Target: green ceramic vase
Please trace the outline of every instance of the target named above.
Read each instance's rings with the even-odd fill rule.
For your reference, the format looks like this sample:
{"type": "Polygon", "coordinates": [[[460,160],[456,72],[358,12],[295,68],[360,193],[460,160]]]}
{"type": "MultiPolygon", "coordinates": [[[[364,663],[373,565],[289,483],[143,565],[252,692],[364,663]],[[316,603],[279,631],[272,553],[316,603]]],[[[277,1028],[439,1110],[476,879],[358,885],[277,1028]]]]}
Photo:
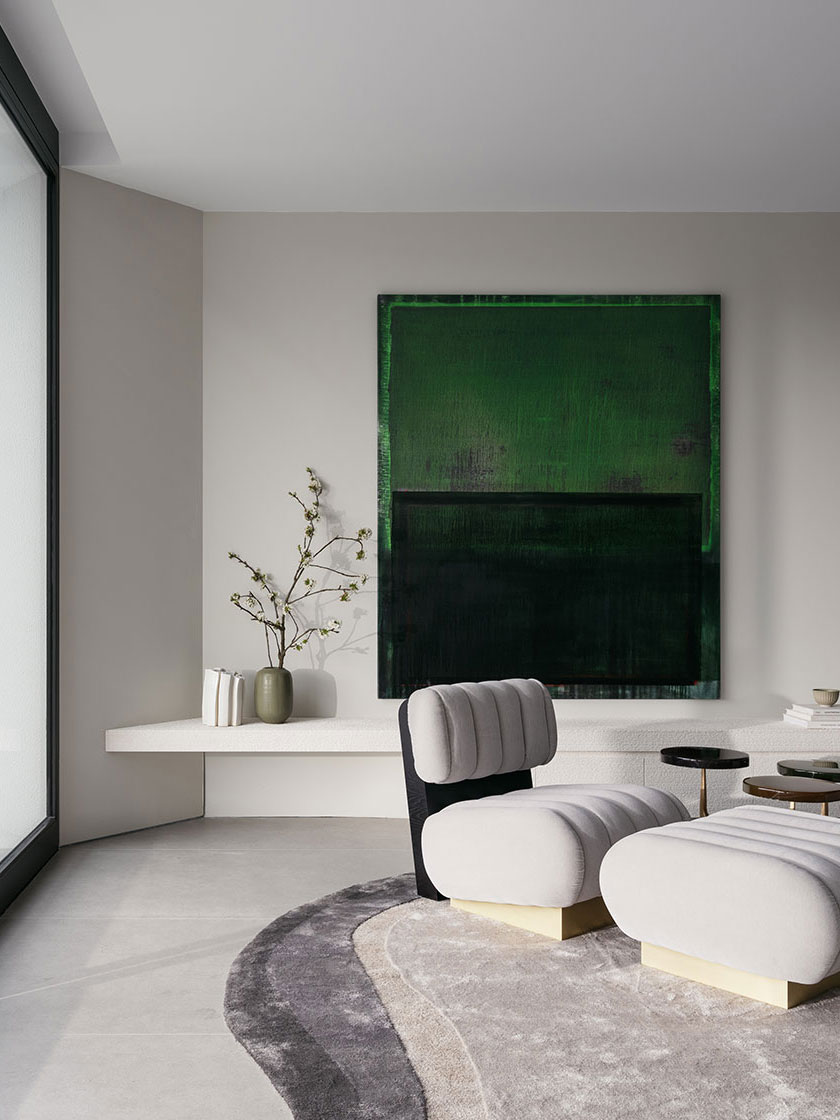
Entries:
{"type": "Polygon", "coordinates": [[[284,668],[264,667],[256,673],[254,688],[255,711],[259,719],[265,723],[278,724],[285,722],[291,716],[293,701],[293,683],[291,673],[284,668]]]}

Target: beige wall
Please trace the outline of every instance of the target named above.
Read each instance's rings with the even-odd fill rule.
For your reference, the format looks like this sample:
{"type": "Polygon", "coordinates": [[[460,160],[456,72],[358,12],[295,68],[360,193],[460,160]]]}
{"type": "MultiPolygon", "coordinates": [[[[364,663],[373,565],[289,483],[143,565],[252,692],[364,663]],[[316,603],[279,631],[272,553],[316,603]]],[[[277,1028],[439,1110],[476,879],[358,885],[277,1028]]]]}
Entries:
{"type": "MultiPolygon", "coordinates": [[[[723,298],[723,701],[567,701],[557,704],[559,716],[721,716],[739,711],[777,715],[784,699],[807,700],[810,687],[840,682],[840,609],[835,587],[840,523],[834,511],[838,484],[837,419],[840,414],[840,215],[686,215],[579,214],[341,215],[206,214],[204,226],[204,653],[206,663],[254,669],[265,660],[260,635],[227,601],[239,582],[225,553],[233,548],[276,573],[288,566],[295,517],[285,491],[300,486],[307,463],[321,471],[348,527],[376,523],[376,294],[381,293],[601,293],[720,292],[723,298]]],[[[300,655],[295,663],[330,675],[305,681],[328,710],[333,679],[339,715],[384,715],[398,704],[376,699],[375,589],[361,599],[353,649],[326,648],[324,657],[300,655]]]]}
{"type": "Polygon", "coordinates": [[[198,712],[201,671],[201,426],[202,215],[197,211],[72,172],[62,174],[61,301],[61,614],[61,824],[64,843],[198,815],[202,812],[202,756],[108,756],[104,751],[105,728],[189,716],[198,712]]]}

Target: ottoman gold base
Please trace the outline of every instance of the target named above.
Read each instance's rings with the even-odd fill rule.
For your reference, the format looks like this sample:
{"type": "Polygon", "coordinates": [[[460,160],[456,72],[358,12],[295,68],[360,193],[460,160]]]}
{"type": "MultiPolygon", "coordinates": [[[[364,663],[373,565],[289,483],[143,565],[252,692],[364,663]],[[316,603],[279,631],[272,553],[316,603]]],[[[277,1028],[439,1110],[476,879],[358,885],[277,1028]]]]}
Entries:
{"type": "Polygon", "coordinates": [[[565,940],[578,935],[613,924],[613,920],[602,898],[598,896],[567,907],[548,907],[515,905],[467,900],[451,899],[451,906],[471,913],[559,940],[565,940]]]}
{"type": "Polygon", "coordinates": [[[647,943],[641,943],[641,964],[661,971],[778,1007],[789,1009],[823,992],[840,985],[840,973],[836,973],[810,985],[764,977],[711,962],[647,943]]]}

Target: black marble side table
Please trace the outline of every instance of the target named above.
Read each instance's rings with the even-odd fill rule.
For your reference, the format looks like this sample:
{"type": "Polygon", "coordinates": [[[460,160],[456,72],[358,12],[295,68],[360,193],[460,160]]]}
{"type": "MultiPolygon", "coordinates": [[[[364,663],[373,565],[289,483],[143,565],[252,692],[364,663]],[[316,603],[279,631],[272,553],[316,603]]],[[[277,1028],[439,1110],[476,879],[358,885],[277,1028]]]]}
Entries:
{"type": "Polygon", "coordinates": [[[806,777],[836,782],[840,782],[840,760],[828,758],[816,758],[809,760],[784,760],[777,763],[777,769],[780,775],[806,777]]]}
{"type": "Polygon", "coordinates": [[[707,769],[730,769],[746,767],[749,763],[749,755],[732,749],[692,746],[663,748],[660,753],[663,763],[678,766],[701,769],[700,801],[699,816],[704,817],[708,815],[707,806],[707,769]]]}

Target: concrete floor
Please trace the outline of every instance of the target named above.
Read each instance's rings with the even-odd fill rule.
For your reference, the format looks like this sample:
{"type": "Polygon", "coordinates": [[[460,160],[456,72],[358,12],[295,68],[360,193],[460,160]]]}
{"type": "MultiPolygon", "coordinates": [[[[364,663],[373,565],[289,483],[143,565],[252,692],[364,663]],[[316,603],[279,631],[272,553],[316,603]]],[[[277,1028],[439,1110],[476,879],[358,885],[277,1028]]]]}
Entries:
{"type": "Polygon", "coordinates": [[[285,911],[350,884],[411,870],[407,821],[339,818],[199,819],[64,848],[0,920],[0,1117],[7,1120],[269,1120],[292,1116],[266,1078],[228,1032],[221,1012],[228,968],[239,951],[267,923],[285,911]]]}

